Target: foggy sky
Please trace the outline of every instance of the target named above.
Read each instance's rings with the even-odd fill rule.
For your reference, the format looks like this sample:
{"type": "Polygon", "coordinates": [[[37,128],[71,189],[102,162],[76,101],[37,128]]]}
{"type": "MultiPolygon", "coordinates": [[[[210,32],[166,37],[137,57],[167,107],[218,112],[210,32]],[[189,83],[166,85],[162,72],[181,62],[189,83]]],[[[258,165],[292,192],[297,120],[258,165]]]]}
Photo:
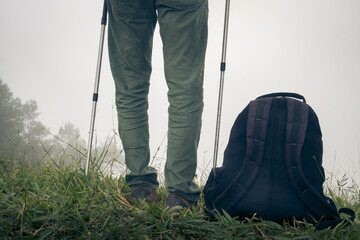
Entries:
{"type": "MultiPolygon", "coordinates": [[[[228,47],[218,165],[221,165],[223,151],[227,143],[231,127],[236,117],[249,101],[263,94],[279,91],[291,91],[303,94],[318,115],[323,133],[324,149],[324,166],[328,172],[340,171],[359,176],[360,168],[360,107],[360,4],[359,0],[255,0],[247,1],[231,0],[228,47]]],[[[66,122],[71,122],[81,130],[82,137],[87,141],[100,30],[100,21],[103,1],[72,0],[0,0],[0,78],[8,85],[16,97],[20,97],[24,101],[32,99],[37,101],[41,113],[39,120],[54,133],[66,122]]],[[[219,67],[220,63],[225,0],[209,0],[209,35],[205,69],[203,127],[199,149],[199,168],[203,170],[207,165],[212,166],[212,161],[220,72],[219,67]]],[[[156,148],[160,146],[159,155],[163,156],[166,149],[166,142],[161,145],[163,139],[166,134],[167,116],[166,84],[164,79],[161,43],[157,28],[154,36],[153,67],[149,99],[150,103],[149,110],[151,142],[151,152],[155,154],[156,148]]],[[[96,125],[96,134],[101,140],[117,129],[116,115],[114,104],[114,88],[108,60],[107,47],[105,42],[96,125]]]]}

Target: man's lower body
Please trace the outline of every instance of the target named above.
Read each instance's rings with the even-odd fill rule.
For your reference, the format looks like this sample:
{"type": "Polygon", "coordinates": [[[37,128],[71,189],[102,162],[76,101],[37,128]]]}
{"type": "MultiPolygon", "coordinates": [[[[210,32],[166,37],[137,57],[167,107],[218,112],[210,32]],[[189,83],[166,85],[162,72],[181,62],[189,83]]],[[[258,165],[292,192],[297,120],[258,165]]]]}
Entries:
{"type": "Polygon", "coordinates": [[[208,9],[207,0],[108,0],[109,18],[108,44],[111,69],[115,82],[119,133],[124,148],[126,165],[129,171],[126,176],[126,180],[131,189],[143,185],[155,190],[158,186],[156,169],[149,166],[150,156],[149,144],[148,109],[148,102],[149,82],[151,71],[152,40],[156,23],[159,22],[163,47],[165,75],[168,88],[168,96],[169,106],[167,158],[165,168],[165,185],[169,193],[177,195],[191,202],[197,202],[200,192],[199,187],[193,182],[197,165],[197,149],[199,140],[203,107],[203,87],[204,63],[207,40],[207,27],[208,9]]]}

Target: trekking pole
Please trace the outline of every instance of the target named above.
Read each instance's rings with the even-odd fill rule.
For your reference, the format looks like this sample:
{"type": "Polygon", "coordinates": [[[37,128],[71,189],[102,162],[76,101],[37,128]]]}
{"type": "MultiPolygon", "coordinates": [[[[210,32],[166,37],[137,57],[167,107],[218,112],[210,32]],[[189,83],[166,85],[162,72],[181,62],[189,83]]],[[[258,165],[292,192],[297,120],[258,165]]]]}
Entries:
{"type": "Polygon", "coordinates": [[[87,152],[87,156],[85,172],[86,176],[88,173],[91,154],[94,128],[96,111],[97,102],[98,98],[98,94],[100,77],[101,65],[103,49],[105,30],[106,25],[107,21],[107,0],[104,0],[103,11],[101,21],[101,27],[100,40],[98,52],[97,64],[95,82],[94,87],[92,110],[91,115],[90,128],[88,142],[87,152]]]}
{"type": "MultiPolygon", "coordinates": [[[[218,150],[219,141],[220,129],[221,116],[222,104],[223,93],[224,83],[224,77],[226,65],[225,61],[226,61],[227,38],[228,32],[229,13],[230,7],[230,0],[226,0],[225,12],[224,27],[223,34],[222,55],[220,68],[221,72],[220,76],[220,80],[219,95],[218,100],[217,119],[216,123],[215,144],[214,149],[213,164],[213,168],[215,169],[217,164],[218,150]]],[[[214,172],[215,175],[215,170],[214,172]]]]}

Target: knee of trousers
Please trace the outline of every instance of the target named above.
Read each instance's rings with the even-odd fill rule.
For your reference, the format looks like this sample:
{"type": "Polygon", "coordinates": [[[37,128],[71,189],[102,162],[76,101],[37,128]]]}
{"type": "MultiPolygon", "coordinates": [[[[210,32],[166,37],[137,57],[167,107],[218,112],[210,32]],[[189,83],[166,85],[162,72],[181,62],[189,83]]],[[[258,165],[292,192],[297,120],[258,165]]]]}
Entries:
{"type": "Polygon", "coordinates": [[[148,108],[148,102],[147,98],[148,92],[148,88],[143,89],[132,90],[128,89],[122,90],[116,89],[116,106],[118,115],[119,127],[121,126],[121,129],[128,130],[137,128],[143,126],[147,125],[148,120],[148,116],[147,112],[148,108]]]}
{"type": "Polygon", "coordinates": [[[201,116],[203,109],[204,104],[203,101],[203,92],[202,88],[200,88],[196,90],[182,89],[184,90],[169,90],[168,93],[168,99],[170,104],[169,107],[169,114],[171,114],[180,115],[186,117],[192,117],[201,116]]]}

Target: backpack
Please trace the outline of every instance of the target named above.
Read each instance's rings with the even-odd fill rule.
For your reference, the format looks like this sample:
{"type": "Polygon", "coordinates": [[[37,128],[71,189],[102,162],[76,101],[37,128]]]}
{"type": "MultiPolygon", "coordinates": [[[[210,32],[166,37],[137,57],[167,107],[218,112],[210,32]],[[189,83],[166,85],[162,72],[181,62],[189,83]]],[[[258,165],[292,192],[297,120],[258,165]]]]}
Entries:
{"type": "Polygon", "coordinates": [[[322,156],[323,150],[322,135],[318,119],[312,108],[307,104],[303,96],[293,93],[274,93],[261,96],[250,102],[247,106],[238,116],[231,130],[229,141],[224,154],[223,167],[213,168],[204,188],[204,195],[206,207],[209,212],[226,212],[232,217],[237,216],[250,218],[254,216],[267,220],[279,222],[296,219],[316,224],[316,229],[323,229],[329,227],[334,227],[345,220],[341,219],[339,213],[345,213],[351,216],[350,220],[354,220],[355,214],[352,210],[343,208],[338,211],[333,201],[323,194],[323,184],[325,180],[324,170],[322,166],[322,156]]]}

